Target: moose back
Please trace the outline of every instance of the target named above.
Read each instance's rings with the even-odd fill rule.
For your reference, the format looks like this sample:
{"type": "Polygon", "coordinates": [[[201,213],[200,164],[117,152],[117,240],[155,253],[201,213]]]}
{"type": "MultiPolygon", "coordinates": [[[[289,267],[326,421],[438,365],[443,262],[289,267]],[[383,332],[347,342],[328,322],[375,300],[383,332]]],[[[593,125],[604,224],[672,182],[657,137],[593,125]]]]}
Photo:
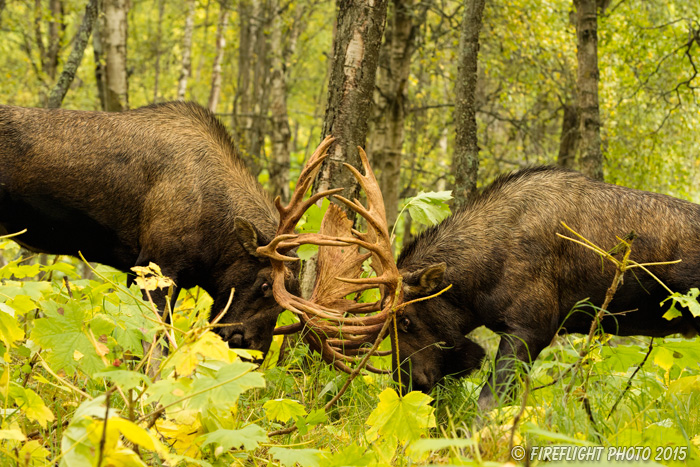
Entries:
{"type": "Polygon", "coordinates": [[[13,238],[21,245],[34,251],[58,254],[77,255],[79,251],[89,260],[106,264],[124,271],[154,262],[180,287],[202,286],[213,298],[212,317],[224,309],[234,287],[235,299],[221,323],[231,325],[218,331],[231,346],[268,351],[277,315],[281,310],[272,297],[269,261],[257,256],[256,248],[267,243],[277,230],[278,214],[270,199],[236,154],[234,145],[222,124],[207,110],[193,103],[171,102],[119,113],[34,109],[0,105],[0,233],[27,232],[13,238]]]}
{"type": "MultiPolygon", "coordinates": [[[[464,335],[482,325],[502,335],[495,368],[480,395],[479,404],[484,409],[493,405],[493,395],[503,395],[510,386],[515,362],[532,362],[559,332],[588,333],[595,311],[591,306],[574,307],[582,299],[600,307],[615,274],[615,266],[590,250],[556,234],[571,235],[562,225],[562,221],[584,237],[606,250],[615,247],[626,234],[635,233],[630,259],[640,263],[664,262],[680,259],[678,264],[651,266],[647,268],[672,290],[684,293],[700,284],[700,206],[664,195],[636,190],[592,180],[572,171],[543,167],[522,170],[500,178],[468,204],[441,223],[418,236],[400,255],[398,266],[404,278],[405,300],[429,295],[452,283],[452,288],[438,297],[409,306],[397,323],[402,382],[411,381],[413,389],[428,391],[446,375],[463,375],[480,366],[485,350],[464,335]]],[[[676,333],[691,337],[700,330],[700,320],[684,309],[681,316],[670,320],[663,318],[664,308],[660,304],[670,294],[653,278],[638,268],[628,272],[609,306],[609,313],[602,320],[603,331],[619,335],[665,336],[676,333]]]]}

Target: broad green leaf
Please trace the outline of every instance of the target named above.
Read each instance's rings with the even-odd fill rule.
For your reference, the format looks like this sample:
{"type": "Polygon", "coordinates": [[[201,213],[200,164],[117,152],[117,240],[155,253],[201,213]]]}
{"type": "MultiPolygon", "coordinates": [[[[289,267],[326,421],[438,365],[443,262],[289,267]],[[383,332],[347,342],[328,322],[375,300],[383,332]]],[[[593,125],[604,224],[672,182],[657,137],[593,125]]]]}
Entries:
{"type": "Polygon", "coordinates": [[[399,442],[412,441],[421,437],[429,427],[435,427],[434,410],[430,405],[432,398],[420,392],[413,391],[401,398],[393,388],[386,388],[379,396],[380,402],[370,415],[366,423],[371,427],[367,433],[368,439],[375,440],[380,436],[397,438],[399,442]]]}
{"type": "Polygon", "coordinates": [[[323,467],[364,467],[373,463],[377,459],[374,453],[360,446],[353,442],[332,455],[323,462],[323,467]]]}
{"type": "Polygon", "coordinates": [[[241,429],[237,430],[220,429],[202,436],[197,440],[201,442],[203,447],[209,444],[215,444],[221,446],[224,451],[228,451],[234,448],[238,449],[242,447],[246,451],[257,449],[259,443],[268,441],[266,431],[257,425],[253,424],[241,429]]]}
{"type": "Polygon", "coordinates": [[[301,259],[306,261],[315,255],[318,251],[318,245],[307,244],[303,244],[297,248],[296,255],[301,259]]]}
{"type": "Polygon", "coordinates": [[[23,282],[6,280],[3,285],[0,285],[0,297],[9,298],[14,298],[20,295],[25,295],[35,301],[40,300],[51,292],[53,288],[50,282],[40,281],[33,281],[23,282]]]}
{"type": "Polygon", "coordinates": [[[7,313],[0,308],[0,340],[4,343],[6,351],[3,356],[4,360],[8,362],[11,360],[7,351],[13,346],[14,342],[24,338],[24,333],[23,329],[19,327],[16,318],[7,313]]]}
{"type": "Polygon", "coordinates": [[[52,422],[55,418],[52,412],[45,404],[41,397],[31,389],[18,386],[11,386],[9,392],[15,403],[19,408],[30,420],[34,420],[44,428],[46,428],[48,422],[52,422]]]}
{"type": "Polygon", "coordinates": [[[6,440],[21,441],[25,441],[26,437],[22,431],[18,428],[14,428],[12,429],[0,429],[0,439],[6,440]]]}
{"type": "Polygon", "coordinates": [[[421,192],[416,196],[407,200],[406,205],[410,213],[412,219],[421,224],[429,226],[436,225],[451,214],[447,201],[452,198],[451,191],[443,191],[439,192],[421,192]]]}
{"type": "Polygon", "coordinates": [[[293,417],[303,417],[306,413],[304,406],[297,401],[289,399],[276,399],[267,401],[263,406],[266,412],[266,417],[272,421],[277,420],[283,423],[285,423],[293,417]]]}
{"type": "Polygon", "coordinates": [[[150,378],[142,373],[126,370],[116,369],[92,374],[93,378],[106,378],[113,382],[123,390],[125,391],[139,387],[140,387],[145,383],[146,387],[151,384],[150,378]]]}
{"type": "Polygon", "coordinates": [[[700,295],[700,290],[697,288],[691,288],[685,295],[677,292],[674,293],[661,303],[662,304],[671,299],[672,304],[668,311],[662,316],[666,319],[670,320],[682,316],[681,311],[676,308],[676,305],[687,308],[694,317],[700,317],[700,303],[698,303],[698,295],[700,295]]]}
{"type": "Polygon", "coordinates": [[[325,452],[317,449],[293,449],[277,447],[272,447],[269,451],[273,458],[279,460],[284,467],[293,467],[297,464],[302,467],[319,467],[321,459],[325,456],[325,452]]]}
{"type": "MultiPolygon", "coordinates": [[[[87,334],[87,328],[95,317],[87,313],[83,304],[72,301],[62,305],[49,301],[42,301],[41,306],[45,313],[45,318],[37,319],[31,337],[35,342],[46,350],[46,359],[54,368],[61,369],[69,375],[73,374],[78,367],[89,375],[106,368],[87,334]],[[77,361],[74,357],[76,351],[84,356],[77,361]]],[[[96,320],[101,331],[104,321],[96,320]]]]}
{"type": "Polygon", "coordinates": [[[682,377],[672,382],[671,383],[668,388],[668,393],[673,395],[686,394],[696,394],[700,393],[700,376],[696,375],[690,376],[682,377]]]}
{"type": "Polygon", "coordinates": [[[22,460],[22,465],[31,466],[41,466],[46,465],[47,458],[52,454],[37,440],[31,440],[27,442],[20,448],[18,458],[22,460]]]}
{"type": "Polygon", "coordinates": [[[209,406],[219,407],[223,409],[235,406],[240,394],[252,388],[265,387],[265,382],[262,374],[252,370],[258,366],[247,362],[238,361],[223,367],[212,377],[199,377],[193,383],[192,393],[198,393],[189,401],[189,407],[195,409],[203,409],[209,406]]]}

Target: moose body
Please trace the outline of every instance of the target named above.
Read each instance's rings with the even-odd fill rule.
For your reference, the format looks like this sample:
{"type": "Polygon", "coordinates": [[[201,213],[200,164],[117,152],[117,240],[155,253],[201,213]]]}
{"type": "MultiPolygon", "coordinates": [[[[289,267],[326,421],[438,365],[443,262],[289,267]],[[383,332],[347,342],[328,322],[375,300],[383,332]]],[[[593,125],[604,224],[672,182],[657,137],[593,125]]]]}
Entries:
{"type": "MultiPolygon", "coordinates": [[[[630,259],[640,263],[682,261],[678,264],[650,266],[649,270],[673,291],[684,293],[700,284],[700,206],[672,197],[603,183],[563,169],[544,167],[525,169],[500,178],[446,220],[418,236],[401,254],[397,264],[404,277],[405,300],[429,295],[452,283],[452,288],[437,297],[408,306],[398,322],[399,354],[403,381],[411,380],[413,389],[428,391],[446,375],[463,375],[480,366],[485,351],[464,335],[482,325],[501,335],[495,367],[478,400],[482,410],[493,405],[495,396],[508,391],[516,361],[528,363],[534,360],[559,332],[588,333],[596,311],[590,306],[576,306],[582,299],[600,307],[613,280],[616,267],[590,250],[556,234],[571,236],[561,222],[602,248],[611,249],[620,243],[617,238],[635,232],[630,259]]],[[[670,295],[653,277],[639,269],[628,270],[602,321],[603,331],[618,335],[666,336],[677,333],[690,337],[700,329],[700,319],[683,310],[683,316],[668,320],[662,317],[667,306],[659,304],[670,295]]]]}
{"type": "Polygon", "coordinates": [[[233,346],[268,351],[277,315],[281,310],[272,297],[269,262],[257,256],[256,248],[267,243],[275,233],[279,215],[270,199],[236,154],[234,145],[222,124],[206,109],[192,103],[174,102],[149,106],[120,113],[40,109],[0,106],[0,233],[27,232],[13,238],[21,245],[34,251],[77,256],[80,251],[88,260],[106,264],[124,271],[154,262],[180,287],[202,286],[213,298],[212,317],[224,309],[234,287],[235,299],[221,323],[234,324],[217,331],[233,346]]]}

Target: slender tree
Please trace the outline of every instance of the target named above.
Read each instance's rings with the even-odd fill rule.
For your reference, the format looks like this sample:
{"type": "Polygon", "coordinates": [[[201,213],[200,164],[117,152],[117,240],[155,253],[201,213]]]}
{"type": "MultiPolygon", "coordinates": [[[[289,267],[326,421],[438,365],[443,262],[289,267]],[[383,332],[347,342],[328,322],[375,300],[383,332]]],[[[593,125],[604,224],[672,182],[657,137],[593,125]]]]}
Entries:
{"type": "Polygon", "coordinates": [[[271,67],[272,71],[271,75],[270,98],[272,150],[269,165],[270,183],[273,196],[280,196],[285,200],[289,198],[289,182],[290,146],[291,131],[290,131],[286,97],[287,93],[286,86],[286,57],[283,33],[283,17],[278,13],[273,17],[270,41],[271,67]]]}
{"type": "Polygon", "coordinates": [[[577,146],[579,134],[579,119],[577,106],[571,102],[565,102],[563,105],[562,126],[560,140],[559,151],[557,157],[557,164],[565,168],[573,168],[575,160],[577,146]]]}
{"type": "Polygon", "coordinates": [[[576,16],[576,25],[578,45],[578,98],[580,117],[580,154],[579,158],[580,170],[585,174],[595,179],[603,180],[603,159],[600,129],[601,125],[599,107],[598,85],[599,81],[597,38],[597,0],[575,0],[576,16]]]}
{"type": "Polygon", "coordinates": [[[187,14],[185,20],[185,25],[183,37],[183,51],[180,76],[178,84],[177,97],[178,100],[184,100],[187,88],[188,80],[192,73],[191,52],[192,54],[192,39],[194,27],[194,21],[196,1],[194,0],[187,0],[187,14]]]}
{"type": "Polygon", "coordinates": [[[101,45],[103,49],[105,63],[102,84],[103,84],[104,110],[109,111],[120,111],[129,108],[128,93],[127,60],[127,17],[129,5],[129,0],[102,0],[104,12],[99,30],[101,34],[101,45]]]}
{"type": "Polygon", "coordinates": [[[413,0],[391,0],[384,41],[380,50],[380,63],[377,73],[377,83],[374,94],[374,104],[375,112],[373,130],[369,143],[373,166],[378,171],[378,179],[385,202],[388,225],[392,226],[396,220],[401,184],[401,166],[404,137],[404,127],[407,103],[407,85],[410,72],[411,59],[415,50],[415,39],[417,32],[425,18],[425,7],[419,12],[414,11],[413,0]]]}
{"type": "Polygon", "coordinates": [[[155,62],[154,67],[154,80],[153,101],[154,103],[158,102],[160,71],[160,63],[162,52],[162,28],[165,6],[165,0],[158,0],[158,16],[156,29],[156,37],[154,43],[155,62]]]}
{"type": "Polygon", "coordinates": [[[210,93],[208,101],[208,108],[213,112],[215,111],[220,97],[222,65],[225,45],[225,33],[228,27],[229,9],[226,0],[220,2],[220,8],[219,19],[217,24],[216,45],[215,55],[212,72],[210,93]]]}
{"type": "Polygon", "coordinates": [[[83,56],[85,48],[89,40],[98,11],[97,0],[89,0],[80,26],[73,41],[73,48],[65,64],[62,72],[56,84],[51,91],[48,101],[48,108],[59,108],[74,78],[83,56]]]}
{"type": "Polygon", "coordinates": [[[482,17],[485,0],[466,0],[459,44],[458,68],[455,92],[455,108],[454,115],[456,136],[452,170],[455,180],[455,184],[453,192],[455,206],[461,206],[475,193],[479,161],[476,116],[476,104],[475,100],[477,80],[477,69],[479,46],[479,35],[482,24],[482,17]]]}
{"type": "Polygon", "coordinates": [[[338,0],[337,5],[337,32],[335,37],[333,59],[328,89],[328,98],[325,114],[322,135],[333,135],[336,139],[335,144],[329,149],[331,156],[325,160],[314,184],[314,190],[319,191],[334,187],[345,187],[344,197],[352,198],[357,196],[358,187],[351,173],[343,168],[344,161],[359,168],[358,146],[365,146],[371,103],[375,82],[382,36],[384,31],[388,0],[338,0]]]}

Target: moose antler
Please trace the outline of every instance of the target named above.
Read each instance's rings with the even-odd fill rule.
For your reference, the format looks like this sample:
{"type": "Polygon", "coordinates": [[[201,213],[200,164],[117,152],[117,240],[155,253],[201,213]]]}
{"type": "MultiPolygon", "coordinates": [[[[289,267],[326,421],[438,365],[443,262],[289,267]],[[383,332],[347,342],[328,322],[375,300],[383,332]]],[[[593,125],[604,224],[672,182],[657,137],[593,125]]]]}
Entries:
{"type": "MultiPolygon", "coordinates": [[[[285,208],[278,197],[275,202],[281,218],[276,237],[268,245],[258,248],[258,253],[270,257],[273,269],[273,293],[278,303],[299,316],[301,323],[276,329],[277,334],[295,333],[305,327],[309,331],[304,335],[309,345],[320,353],[325,361],[346,372],[352,372],[350,365],[358,363],[358,358],[370,351],[365,344],[380,342],[387,332],[386,321],[391,318],[396,305],[401,299],[400,276],[393,256],[382,196],[364,150],[358,148],[365,174],[345,163],[367,195],[367,208],[357,200],[350,201],[336,194],[338,200],[363,217],[367,223],[367,232],[362,232],[352,229],[352,223],[338,206],[331,205],[324,216],[319,233],[295,234],[293,229],[306,210],[319,199],[341,192],[342,188],[322,191],[302,202],[304,196],[314,179],[334,139],[327,136],[311,157],[301,173],[291,200],[285,208]],[[308,300],[293,294],[286,289],[284,278],[285,270],[284,261],[299,261],[288,254],[289,250],[304,244],[319,244],[317,275],[312,294],[308,300]],[[357,303],[360,293],[371,288],[380,288],[382,299],[372,303],[357,303]],[[363,277],[363,263],[371,257],[371,268],[377,273],[375,277],[363,277]]],[[[380,373],[384,372],[368,365],[367,370],[380,373]]]]}

